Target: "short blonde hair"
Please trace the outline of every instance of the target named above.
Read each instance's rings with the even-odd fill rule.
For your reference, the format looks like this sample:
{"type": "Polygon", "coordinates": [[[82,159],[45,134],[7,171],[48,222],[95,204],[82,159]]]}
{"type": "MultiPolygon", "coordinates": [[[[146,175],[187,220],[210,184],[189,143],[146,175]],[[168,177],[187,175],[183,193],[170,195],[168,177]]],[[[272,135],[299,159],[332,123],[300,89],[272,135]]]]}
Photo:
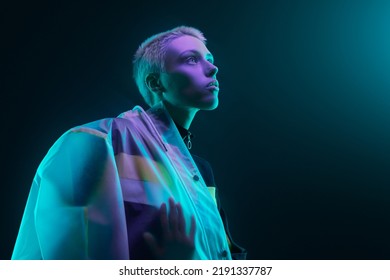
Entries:
{"type": "Polygon", "coordinates": [[[165,56],[167,47],[171,41],[180,37],[187,35],[197,38],[206,44],[206,39],[201,31],[193,27],[184,26],[180,26],[170,30],[153,35],[144,41],[139,47],[134,56],[133,65],[133,77],[141,94],[148,105],[152,107],[155,104],[161,100],[162,97],[150,91],[146,84],[145,80],[148,74],[153,73],[162,73],[165,69],[165,56]]]}

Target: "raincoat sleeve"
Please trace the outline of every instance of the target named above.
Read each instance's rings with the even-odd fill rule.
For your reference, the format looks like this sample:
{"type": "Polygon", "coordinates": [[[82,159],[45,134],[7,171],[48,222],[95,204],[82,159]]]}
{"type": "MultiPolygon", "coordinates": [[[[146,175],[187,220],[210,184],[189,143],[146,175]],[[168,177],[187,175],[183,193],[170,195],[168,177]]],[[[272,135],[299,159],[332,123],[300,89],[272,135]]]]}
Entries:
{"type": "Polygon", "coordinates": [[[29,200],[26,207],[14,252],[13,258],[23,258],[23,253],[18,253],[25,247],[27,239],[36,240],[42,259],[129,259],[126,228],[124,216],[123,200],[112,148],[106,134],[96,130],[75,129],[66,133],[55,143],[46,156],[38,169],[33,185],[36,190],[31,190],[29,200]],[[35,236],[31,239],[32,231],[35,236]]]}

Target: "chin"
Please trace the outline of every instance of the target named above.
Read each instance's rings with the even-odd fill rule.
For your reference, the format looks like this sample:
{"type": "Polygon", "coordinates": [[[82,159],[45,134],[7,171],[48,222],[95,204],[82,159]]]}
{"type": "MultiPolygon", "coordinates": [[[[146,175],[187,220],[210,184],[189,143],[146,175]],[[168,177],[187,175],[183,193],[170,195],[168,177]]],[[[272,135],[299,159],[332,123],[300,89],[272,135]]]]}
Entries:
{"type": "Polygon", "coordinates": [[[218,98],[214,98],[216,99],[210,100],[210,102],[204,103],[200,105],[202,106],[199,106],[199,109],[202,110],[209,111],[213,110],[217,108],[219,104],[219,102],[218,98]]]}

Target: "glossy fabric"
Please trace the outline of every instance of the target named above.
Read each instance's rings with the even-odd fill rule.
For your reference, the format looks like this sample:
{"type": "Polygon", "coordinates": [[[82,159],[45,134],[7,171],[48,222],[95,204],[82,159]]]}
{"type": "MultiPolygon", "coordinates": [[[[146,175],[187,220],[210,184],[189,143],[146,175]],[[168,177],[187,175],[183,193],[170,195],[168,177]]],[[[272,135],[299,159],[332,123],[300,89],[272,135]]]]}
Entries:
{"type": "Polygon", "coordinates": [[[71,129],[58,139],[39,166],[32,185],[12,258],[17,259],[143,259],[151,257],[142,241],[141,235],[146,229],[158,234],[157,210],[163,202],[168,203],[169,196],[182,203],[188,233],[191,215],[195,216],[197,226],[193,259],[231,259],[223,223],[216,204],[172,120],[161,102],[146,112],[138,106],[116,118],[104,119],[71,129]]]}

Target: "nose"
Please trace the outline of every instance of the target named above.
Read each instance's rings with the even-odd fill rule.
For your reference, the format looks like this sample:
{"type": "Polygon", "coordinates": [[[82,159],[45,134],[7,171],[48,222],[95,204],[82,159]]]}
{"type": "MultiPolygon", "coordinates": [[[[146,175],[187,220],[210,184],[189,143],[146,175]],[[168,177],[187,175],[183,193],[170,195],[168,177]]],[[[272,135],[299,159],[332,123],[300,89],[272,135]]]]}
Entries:
{"type": "Polygon", "coordinates": [[[219,69],[218,68],[217,66],[209,62],[208,64],[209,66],[207,76],[211,77],[216,75],[217,74],[219,69]]]}

